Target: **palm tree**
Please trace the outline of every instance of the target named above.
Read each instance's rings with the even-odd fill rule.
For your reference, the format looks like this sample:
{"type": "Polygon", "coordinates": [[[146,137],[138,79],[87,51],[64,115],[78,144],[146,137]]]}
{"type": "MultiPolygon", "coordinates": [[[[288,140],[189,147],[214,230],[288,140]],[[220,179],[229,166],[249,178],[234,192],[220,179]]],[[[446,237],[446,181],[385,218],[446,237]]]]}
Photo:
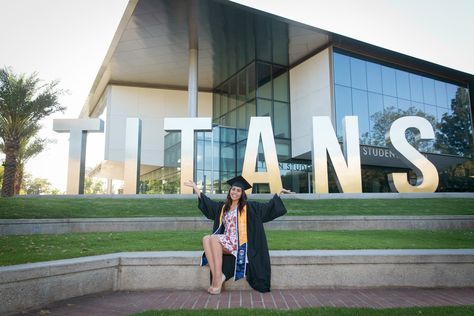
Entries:
{"type": "Polygon", "coordinates": [[[15,177],[14,192],[15,195],[19,194],[23,181],[24,169],[25,165],[29,160],[37,155],[44,150],[47,145],[48,144],[55,142],[46,138],[36,138],[31,141],[26,142],[26,144],[21,144],[20,146],[21,150],[19,151],[18,164],[17,172],[15,177]]]}
{"type": "MultiPolygon", "coordinates": [[[[25,165],[29,160],[37,155],[43,151],[47,145],[54,142],[46,138],[34,138],[33,140],[25,137],[20,143],[20,147],[18,153],[17,166],[14,183],[14,194],[18,195],[22,186],[23,181],[24,169],[25,165]]],[[[0,151],[5,152],[3,143],[0,143],[0,151]]],[[[34,134],[38,133],[38,129],[34,130],[34,134]]]]}
{"type": "MultiPolygon", "coordinates": [[[[31,139],[38,133],[40,126],[38,125],[36,129],[32,130],[32,135],[27,135],[20,143],[19,152],[18,150],[17,166],[14,183],[14,193],[15,195],[19,194],[21,186],[23,181],[24,167],[29,160],[37,155],[44,150],[48,143],[54,142],[46,138],[37,138],[31,139]]],[[[5,153],[5,148],[4,144],[0,140],[0,151],[5,153]]],[[[3,178],[3,172],[2,175],[3,178]]]]}
{"type": "Polygon", "coordinates": [[[58,97],[61,91],[56,89],[58,82],[55,81],[48,84],[41,84],[35,72],[27,78],[24,74],[18,75],[14,74],[9,68],[0,69],[0,137],[3,142],[5,157],[3,182],[1,196],[13,196],[15,187],[15,178],[17,173],[19,153],[21,148],[21,143],[30,138],[39,130],[39,121],[43,118],[55,112],[66,109],[58,104],[58,97]]]}

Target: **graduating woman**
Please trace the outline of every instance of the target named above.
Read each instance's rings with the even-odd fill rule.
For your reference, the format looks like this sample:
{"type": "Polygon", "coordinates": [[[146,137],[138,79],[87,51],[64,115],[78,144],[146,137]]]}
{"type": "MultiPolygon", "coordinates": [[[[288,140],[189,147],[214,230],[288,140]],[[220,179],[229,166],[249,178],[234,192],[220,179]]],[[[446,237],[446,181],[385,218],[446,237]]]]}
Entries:
{"type": "Polygon", "coordinates": [[[208,289],[209,294],[219,294],[225,281],[231,278],[237,280],[247,276],[247,280],[251,287],[260,292],[269,292],[271,275],[270,258],[263,224],[285,214],[287,210],[279,196],[283,193],[291,193],[284,188],[267,203],[248,202],[245,190],[250,189],[250,185],[241,175],[226,182],[231,186],[225,202],[215,202],[199,191],[195,183],[190,180],[183,183],[187,186],[193,187],[199,201],[198,207],[206,217],[214,221],[212,235],[204,236],[203,241],[204,253],[201,259],[201,266],[209,264],[211,275],[211,285],[208,289]]]}

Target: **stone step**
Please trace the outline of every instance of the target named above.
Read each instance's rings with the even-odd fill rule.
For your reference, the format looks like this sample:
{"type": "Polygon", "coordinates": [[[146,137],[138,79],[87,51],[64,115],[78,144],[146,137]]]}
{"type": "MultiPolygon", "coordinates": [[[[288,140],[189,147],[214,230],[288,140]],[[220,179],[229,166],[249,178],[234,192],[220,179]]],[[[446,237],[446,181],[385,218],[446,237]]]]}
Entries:
{"type": "MultiPolygon", "coordinates": [[[[204,290],[209,284],[209,268],[199,266],[201,251],[192,252],[128,252],[64,260],[0,267],[0,314],[6,314],[30,308],[38,308],[59,300],[95,293],[110,291],[161,289],[195,289],[204,290]]],[[[362,288],[399,287],[434,288],[439,287],[474,287],[474,249],[440,249],[434,250],[414,249],[412,250],[318,250],[296,251],[271,251],[272,273],[272,289],[362,288]]],[[[225,283],[228,290],[244,290],[250,288],[245,280],[234,281],[230,280],[225,283]]]]}
{"type": "MultiPolygon", "coordinates": [[[[0,219],[0,235],[50,234],[93,232],[140,231],[159,230],[210,230],[213,222],[203,217],[142,217],[138,218],[85,218],[63,219],[0,219]]],[[[431,216],[284,216],[265,224],[266,229],[275,230],[314,230],[318,231],[339,230],[375,230],[408,229],[433,230],[440,229],[474,229],[474,215],[433,215],[431,216]]]]}

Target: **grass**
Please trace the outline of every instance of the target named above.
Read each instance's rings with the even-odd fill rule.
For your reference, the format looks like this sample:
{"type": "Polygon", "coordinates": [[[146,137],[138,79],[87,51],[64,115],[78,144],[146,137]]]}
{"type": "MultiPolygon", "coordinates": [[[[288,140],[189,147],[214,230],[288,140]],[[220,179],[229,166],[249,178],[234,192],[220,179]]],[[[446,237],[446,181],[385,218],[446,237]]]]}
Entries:
{"type": "Polygon", "coordinates": [[[292,315],[299,316],[308,316],[310,315],[321,316],[405,316],[409,315],[430,316],[443,316],[447,315],[454,316],[459,316],[474,315],[474,306],[447,306],[445,307],[421,307],[399,308],[378,309],[364,308],[343,308],[329,307],[307,308],[296,310],[282,310],[260,309],[229,309],[211,310],[207,309],[197,310],[172,310],[150,311],[134,314],[134,316],[159,316],[200,316],[204,315],[223,316],[231,315],[240,316],[254,315],[263,316],[271,315],[286,316],[292,315]]]}
{"type": "MultiPolygon", "coordinates": [[[[35,218],[98,218],[121,217],[179,217],[202,216],[197,207],[197,199],[191,199],[122,199],[100,198],[23,198],[0,198],[0,218],[6,219],[35,218]]],[[[285,199],[284,202],[288,210],[288,215],[292,216],[339,215],[474,215],[474,199],[462,198],[435,198],[431,199],[352,199],[310,200],[285,199]]]]}
{"type": "MultiPolygon", "coordinates": [[[[8,265],[79,257],[111,253],[131,251],[179,251],[202,250],[201,241],[202,237],[210,231],[148,231],[144,232],[87,233],[48,235],[42,235],[0,236],[0,265],[8,265]]],[[[267,237],[270,250],[283,250],[296,249],[300,250],[323,249],[451,249],[474,248],[474,230],[431,231],[425,230],[391,230],[389,231],[267,231],[267,237]]]]}

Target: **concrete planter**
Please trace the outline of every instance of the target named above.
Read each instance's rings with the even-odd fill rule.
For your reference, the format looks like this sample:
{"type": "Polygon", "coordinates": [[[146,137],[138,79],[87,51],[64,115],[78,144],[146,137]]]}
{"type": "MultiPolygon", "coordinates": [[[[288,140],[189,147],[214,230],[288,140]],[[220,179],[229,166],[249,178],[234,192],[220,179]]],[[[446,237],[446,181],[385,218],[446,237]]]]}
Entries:
{"type": "MultiPolygon", "coordinates": [[[[201,252],[197,252],[152,252],[122,253],[20,265],[0,267],[0,314],[9,314],[30,308],[38,308],[59,300],[105,291],[158,289],[192,289],[203,290],[209,285],[209,269],[198,265],[201,252]]],[[[342,288],[395,287],[474,287],[474,249],[461,249],[459,250],[379,250],[271,251],[272,269],[272,289],[342,288]]],[[[226,281],[226,288],[230,290],[250,289],[246,281],[226,281]]]]}

